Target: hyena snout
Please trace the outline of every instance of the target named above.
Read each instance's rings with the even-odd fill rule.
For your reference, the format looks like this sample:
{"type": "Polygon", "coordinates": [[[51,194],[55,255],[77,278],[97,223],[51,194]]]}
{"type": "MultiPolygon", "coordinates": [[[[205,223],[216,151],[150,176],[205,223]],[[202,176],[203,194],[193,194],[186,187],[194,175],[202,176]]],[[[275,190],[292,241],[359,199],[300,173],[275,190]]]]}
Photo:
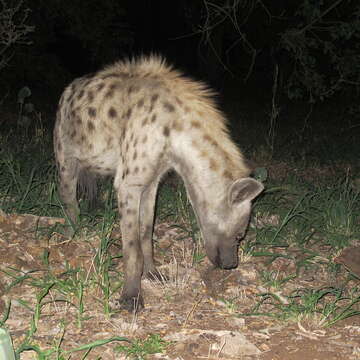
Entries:
{"type": "Polygon", "coordinates": [[[236,243],[229,246],[220,245],[216,246],[206,246],[207,255],[211,262],[217,267],[224,269],[232,269],[238,267],[238,244],[236,243]]]}

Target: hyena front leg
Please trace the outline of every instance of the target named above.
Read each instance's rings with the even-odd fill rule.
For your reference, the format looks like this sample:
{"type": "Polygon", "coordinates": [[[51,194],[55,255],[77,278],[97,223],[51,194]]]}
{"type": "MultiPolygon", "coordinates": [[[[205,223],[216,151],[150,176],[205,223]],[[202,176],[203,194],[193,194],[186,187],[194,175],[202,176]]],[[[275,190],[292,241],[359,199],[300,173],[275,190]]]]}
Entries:
{"type": "Polygon", "coordinates": [[[65,205],[65,211],[67,215],[72,223],[72,225],[77,223],[79,216],[80,212],[76,196],[77,185],[79,174],[79,167],[78,160],[74,158],[69,158],[67,159],[59,160],[59,192],[62,203],[65,205]]]}
{"type": "Polygon", "coordinates": [[[162,279],[161,275],[158,272],[154,264],[153,253],[153,244],[152,239],[154,220],[155,202],[156,198],[157,186],[157,182],[153,182],[146,188],[142,194],[141,198],[140,211],[140,240],[142,251],[144,258],[144,264],[143,275],[152,278],[162,279]]]}
{"type": "Polygon", "coordinates": [[[142,187],[138,186],[124,185],[120,185],[118,189],[118,204],[121,215],[120,225],[121,229],[125,271],[125,280],[121,297],[119,300],[119,306],[124,308],[129,311],[137,310],[143,308],[143,299],[141,293],[141,276],[142,276],[144,260],[140,244],[139,213],[139,209],[142,187]]]}

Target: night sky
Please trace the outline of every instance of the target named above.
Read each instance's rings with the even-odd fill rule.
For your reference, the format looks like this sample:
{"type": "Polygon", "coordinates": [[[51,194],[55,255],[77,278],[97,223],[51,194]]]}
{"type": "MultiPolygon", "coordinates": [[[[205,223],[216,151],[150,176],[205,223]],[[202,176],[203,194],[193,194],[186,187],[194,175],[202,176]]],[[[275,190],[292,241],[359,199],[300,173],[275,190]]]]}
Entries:
{"type": "MultiPolygon", "coordinates": [[[[196,79],[204,80],[221,93],[230,87],[244,89],[255,95],[267,95],[271,93],[275,68],[278,69],[279,88],[289,99],[315,102],[345,91],[353,92],[353,86],[359,78],[360,48],[359,1],[274,1],[266,0],[262,2],[252,1],[218,0],[211,2],[196,0],[180,0],[176,1],[154,0],[100,0],[74,0],[70,2],[62,0],[27,0],[12,20],[17,24],[26,12],[25,24],[35,27],[27,35],[26,44],[14,44],[10,50],[12,55],[1,75],[4,86],[3,93],[15,91],[21,86],[26,85],[51,103],[57,100],[64,87],[76,77],[95,71],[107,64],[123,58],[152,53],[165,55],[169,62],[196,79]]],[[[11,0],[9,6],[18,2],[11,0]]]]}

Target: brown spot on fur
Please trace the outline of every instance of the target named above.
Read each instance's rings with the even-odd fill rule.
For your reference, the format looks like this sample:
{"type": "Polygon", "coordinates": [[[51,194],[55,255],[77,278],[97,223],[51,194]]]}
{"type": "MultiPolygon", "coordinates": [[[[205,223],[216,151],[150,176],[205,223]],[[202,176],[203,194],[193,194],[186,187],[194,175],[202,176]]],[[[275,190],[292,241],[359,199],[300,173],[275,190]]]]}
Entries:
{"type": "Polygon", "coordinates": [[[168,102],[164,102],[163,105],[164,109],[168,112],[174,112],[175,110],[175,109],[174,105],[168,102]]]}
{"type": "Polygon", "coordinates": [[[91,117],[95,117],[96,115],[96,109],[93,107],[88,107],[88,115],[91,117]]]}
{"type": "Polygon", "coordinates": [[[181,106],[182,104],[183,106],[183,102],[177,97],[175,97],[175,102],[176,100],[177,104],[181,106]]]}
{"type": "Polygon", "coordinates": [[[108,91],[105,94],[105,98],[109,99],[113,97],[116,89],[119,88],[120,88],[120,84],[117,82],[110,84],[108,91]]]}
{"type": "Polygon", "coordinates": [[[139,171],[139,169],[137,165],[134,170],[134,174],[137,174],[139,171]]]}
{"type": "Polygon", "coordinates": [[[88,127],[89,132],[93,132],[95,129],[94,123],[92,121],[88,121],[87,125],[88,127]]]}
{"type": "Polygon", "coordinates": [[[80,140],[81,142],[85,142],[86,138],[84,134],[82,136],[81,134],[80,140]]]}
{"type": "Polygon", "coordinates": [[[159,97],[159,94],[155,94],[151,96],[150,103],[150,107],[149,111],[151,112],[154,108],[155,104],[157,101],[159,97]]]}
{"type": "Polygon", "coordinates": [[[78,126],[81,126],[82,124],[82,119],[78,116],[77,115],[76,122],[78,126]]]}
{"type": "Polygon", "coordinates": [[[215,147],[219,146],[218,145],[217,141],[212,138],[212,137],[207,134],[205,134],[204,136],[203,134],[203,139],[208,142],[215,147]]]}
{"type": "Polygon", "coordinates": [[[210,165],[210,169],[213,171],[217,171],[219,167],[218,163],[213,159],[211,157],[209,160],[210,165]]]}
{"type": "Polygon", "coordinates": [[[126,114],[126,118],[129,120],[131,116],[132,112],[132,110],[133,109],[129,108],[126,114]]]}
{"type": "Polygon", "coordinates": [[[87,96],[88,102],[91,103],[92,103],[94,99],[94,95],[92,91],[90,91],[92,90],[88,91],[87,96]]]}
{"type": "Polygon", "coordinates": [[[226,170],[224,170],[223,175],[224,177],[230,180],[233,180],[232,173],[231,175],[230,171],[226,170]]]}
{"type": "Polygon", "coordinates": [[[77,130],[73,129],[70,135],[70,138],[73,139],[76,137],[76,131],[77,130]]]}
{"type": "Polygon", "coordinates": [[[78,95],[77,98],[78,100],[82,100],[80,99],[82,98],[84,94],[84,90],[81,90],[78,95]]]}
{"type": "Polygon", "coordinates": [[[183,129],[183,127],[181,123],[180,122],[180,121],[175,120],[173,124],[173,126],[174,130],[178,131],[182,131],[183,129]]]}
{"type": "Polygon", "coordinates": [[[170,130],[168,126],[164,126],[163,131],[164,136],[168,137],[170,134],[170,130]]]}
{"type": "Polygon", "coordinates": [[[147,124],[148,120],[148,119],[149,118],[145,117],[142,122],[142,126],[145,126],[147,124]]]}
{"type": "Polygon", "coordinates": [[[97,91],[101,91],[105,86],[105,84],[103,83],[101,83],[97,85],[97,91]]]}
{"type": "Polygon", "coordinates": [[[60,171],[63,172],[65,171],[65,167],[63,166],[61,166],[60,171]]]}
{"type": "Polygon", "coordinates": [[[115,82],[113,83],[109,86],[110,91],[111,90],[115,90],[121,88],[121,83],[117,82],[115,82]]]}
{"type": "Polygon", "coordinates": [[[195,120],[191,121],[191,126],[194,128],[200,128],[201,126],[200,122],[195,120]]]}
{"type": "Polygon", "coordinates": [[[131,93],[136,92],[138,92],[140,90],[138,86],[131,85],[130,87],[129,85],[128,91],[128,95],[131,95],[131,93]]]}
{"type": "Polygon", "coordinates": [[[117,112],[115,108],[114,107],[110,107],[108,111],[108,116],[111,118],[115,118],[117,116],[117,112]]]}
{"type": "Polygon", "coordinates": [[[140,99],[137,103],[137,107],[140,108],[144,106],[144,99],[140,99]]]}
{"type": "Polygon", "coordinates": [[[105,94],[105,98],[109,99],[113,97],[114,95],[114,90],[108,90],[105,94]]]}
{"type": "Polygon", "coordinates": [[[137,156],[137,152],[135,151],[133,156],[133,160],[136,160],[137,156]]]}
{"type": "Polygon", "coordinates": [[[154,94],[152,95],[150,100],[153,105],[158,99],[159,97],[159,94],[154,94]]]}
{"type": "Polygon", "coordinates": [[[156,121],[157,115],[155,114],[153,114],[151,118],[151,122],[154,123],[156,121]]]}

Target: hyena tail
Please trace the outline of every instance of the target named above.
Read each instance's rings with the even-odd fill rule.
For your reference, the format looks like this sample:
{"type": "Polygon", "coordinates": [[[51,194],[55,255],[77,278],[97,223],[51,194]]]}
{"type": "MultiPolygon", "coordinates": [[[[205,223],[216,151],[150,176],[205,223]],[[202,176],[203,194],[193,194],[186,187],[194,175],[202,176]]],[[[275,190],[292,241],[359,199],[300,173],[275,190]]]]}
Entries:
{"type": "Polygon", "coordinates": [[[81,169],[79,173],[78,180],[78,188],[77,190],[78,198],[82,198],[87,200],[90,208],[94,208],[96,206],[97,184],[97,179],[96,175],[84,169],[81,169]]]}

